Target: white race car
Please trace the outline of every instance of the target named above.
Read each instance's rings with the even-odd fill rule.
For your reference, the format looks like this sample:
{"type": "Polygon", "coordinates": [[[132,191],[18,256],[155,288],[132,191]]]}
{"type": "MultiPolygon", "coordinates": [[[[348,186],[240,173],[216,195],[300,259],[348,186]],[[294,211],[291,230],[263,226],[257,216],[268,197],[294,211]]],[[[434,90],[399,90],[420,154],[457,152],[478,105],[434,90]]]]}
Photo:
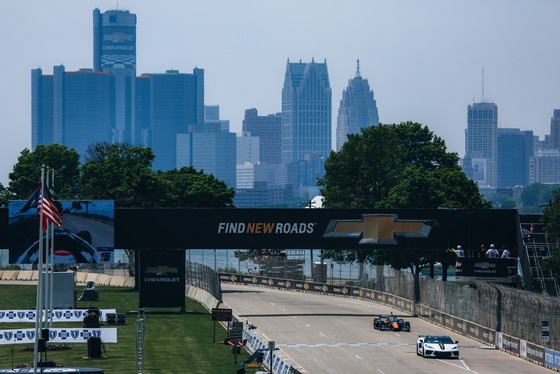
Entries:
{"type": "Polygon", "coordinates": [[[448,336],[419,335],[419,338],[417,342],[417,355],[425,357],[448,358],[459,358],[459,352],[458,341],[454,341],[448,336]]]}

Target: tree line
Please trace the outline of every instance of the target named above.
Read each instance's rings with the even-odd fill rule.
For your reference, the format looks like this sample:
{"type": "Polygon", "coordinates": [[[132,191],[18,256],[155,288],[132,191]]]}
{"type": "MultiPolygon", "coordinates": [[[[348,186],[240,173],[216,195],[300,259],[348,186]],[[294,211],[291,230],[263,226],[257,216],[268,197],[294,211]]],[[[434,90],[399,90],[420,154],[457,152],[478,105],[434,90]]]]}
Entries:
{"type": "Polygon", "coordinates": [[[116,207],[232,207],[235,191],[233,187],[228,187],[225,182],[192,167],[163,171],[151,169],[155,156],[152,149],[123,143],[111,144],[105,142],[89,145],[83,163],[80,162],[80,155],[72,148],[57,144],[38,145],[33,152],[25,148],[21,153],[9,176],[9,184],[5,187],[0,184],[0,206],[7,206],[9,200],[27,200],[39,185],[42,165],[56,171],[53,188],[57,200],[114,200],[116,207]]]}

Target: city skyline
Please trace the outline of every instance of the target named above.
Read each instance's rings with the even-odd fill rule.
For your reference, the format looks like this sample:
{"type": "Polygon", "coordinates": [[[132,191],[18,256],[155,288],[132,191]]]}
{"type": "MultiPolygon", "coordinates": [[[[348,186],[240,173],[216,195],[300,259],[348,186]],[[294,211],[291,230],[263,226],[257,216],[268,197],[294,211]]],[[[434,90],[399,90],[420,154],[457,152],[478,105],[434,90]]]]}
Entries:
{"type": "MultiPolygon", "coordinates": [[[[546,0],[532,4],[520,1],[474,1],[452,4],[444,0],[419,3],[412,1],[385,2],[357,1],[346,4],[334,1],[274,2],[243,1],[235,3],[215,1],[193,5],[167,0],[154,5],[150,2],[113,2],[103,0],[78,2],[61,0],[55,4],[27,0],[6,3],[0,24],[6,56],[0,63],[5,76],[0,102],[3,116],[1,141],[0,183],[7,185],[9,175],[22,149],[31,147],[31,70],[41,66],[44,74],[51,74],[53,66],[63,64],[68,72],[92,67],[92,10],[126,9],[137,15],[137,75],[162,72],[174,68],[186,73],[197,67],[205,70],[205,105],[220,105],[222,119],[230,121],[231,131],[240,133],[245,109],[254,108],[264,114],[281,112],[281,93],[286,61],[326,61],[331,85],[334,120],[346,84],[355,74],[355,61],[360,58],[360,69],[375,94],[381,123],[395,123],[409,121],[420,122],[446,141],[449,150],[464,155],[464,131],[467,127],[467,105],[480,101],[482,94],[481,70],[485,70],[484,96],[499,107],[498,127],[531,130],[542,139],[550,132],[550,121],[554,109],[560,108],[560,92],[556,89],[560,74],[557,65],[560,27],[554,18],[560,8],[560,3],[546,0]],[[291,27],[284,27],[288,19],[291,27]]],[[[333,140],[337,128],[333,121],[333,140]]]]}

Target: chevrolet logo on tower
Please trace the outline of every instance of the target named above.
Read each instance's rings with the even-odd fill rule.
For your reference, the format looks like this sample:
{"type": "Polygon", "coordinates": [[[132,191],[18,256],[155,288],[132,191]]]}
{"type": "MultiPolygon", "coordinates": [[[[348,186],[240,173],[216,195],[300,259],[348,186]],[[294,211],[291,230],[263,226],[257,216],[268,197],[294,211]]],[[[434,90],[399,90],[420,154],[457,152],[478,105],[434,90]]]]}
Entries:
{"type": "Polygon", "coordinates": [[[398,244],[398,238],[428,238],[434,221],[418,220],[398,220],[397,215],[389,214],[363,214],[361,220],[331,220],[323,236],[327,238],[354,238],[359,239],[359,245],[376,244],[398,244]]]}
{"type": "Polygon", "coordinates": [[[140,254],[139,266],[140,270],[139,278],[140,282],[140,307],[153,306],[179,307],[184,308],[185,282],[185,254],[184,250],[142,250],[140,254]]]}

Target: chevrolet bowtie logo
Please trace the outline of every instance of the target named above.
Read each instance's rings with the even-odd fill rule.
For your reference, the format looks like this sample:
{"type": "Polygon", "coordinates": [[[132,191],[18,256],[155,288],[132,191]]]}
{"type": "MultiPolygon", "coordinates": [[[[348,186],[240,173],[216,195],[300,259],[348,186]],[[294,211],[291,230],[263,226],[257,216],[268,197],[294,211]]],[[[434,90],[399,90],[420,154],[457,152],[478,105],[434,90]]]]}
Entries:
{"type": "Polygon", "coordinates": [[[476,267],[485,269],[494,268],[496,267],[496,265],[495,263],[483,262],[478,262],[480,263],[475,263],[474,267],[475,266],[476,267]]]}
{"type": "Polygon", "coordinates": [[[146,273],[154,273],[157,275],[166,275],[170,273],[177,273],[178,269],[175,267],[169,267],[166,265],[157,265],[159,266],[155,267],[146,268],[146,273]]]}
{"type": "Polygon", "coordinates": [[[427,238],[430,232],[433,221],[417,220],[398,220],[396,215],[388,214],[379,214],[377,215],[363,215],[363,220],[331,220],[323,236],[326,237],[351,238],[360,239],[359,244],[398,244],[397,237],[416,238],[427,238]]]}

